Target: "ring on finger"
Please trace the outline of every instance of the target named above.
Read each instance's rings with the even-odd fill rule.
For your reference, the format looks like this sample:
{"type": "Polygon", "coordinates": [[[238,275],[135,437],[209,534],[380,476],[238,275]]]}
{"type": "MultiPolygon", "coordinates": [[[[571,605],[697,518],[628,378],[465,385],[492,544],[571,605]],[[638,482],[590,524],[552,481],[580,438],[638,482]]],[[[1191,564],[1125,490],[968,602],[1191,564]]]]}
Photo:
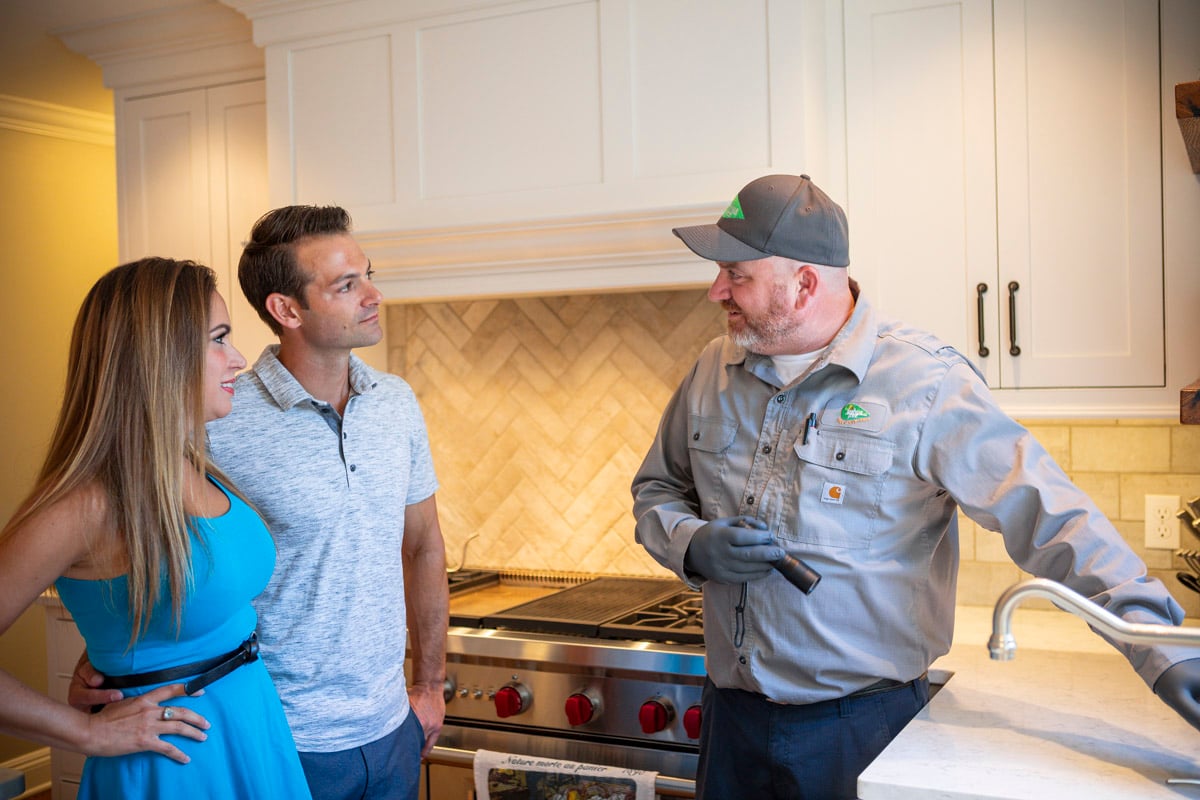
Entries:
{"type": "Polygon", "coordinates": [[[174,717],[175,712],[173,708],[169,707],[163,707],[161,714],[161,719],[165,721],[170,720],[174,717]]]}

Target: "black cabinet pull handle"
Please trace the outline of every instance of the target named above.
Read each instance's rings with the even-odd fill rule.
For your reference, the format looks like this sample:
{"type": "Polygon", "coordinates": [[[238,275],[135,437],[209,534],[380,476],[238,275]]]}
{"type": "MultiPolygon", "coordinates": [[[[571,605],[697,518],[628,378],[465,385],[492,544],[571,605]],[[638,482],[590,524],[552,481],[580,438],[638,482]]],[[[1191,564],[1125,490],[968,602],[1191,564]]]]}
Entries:
{"type": "Polygon", "coordinates": [[[1009,299],[1009,321],[1010,343],[1009,352],[1011,356],[1020,356],[1021,350],[1016,341],[1016,302],[1015,295],[1020,285],[1015,281],[1008,283],[1009,299]]]}
{"type": "Polygon", "coordinates": [[[979,283],[976,288],[977,290],[977,323],[978,355],[981,357],[989,357],[990,351],[985,342],[984,303],[984,294],[988,291],[987,283],[979,283]]]}

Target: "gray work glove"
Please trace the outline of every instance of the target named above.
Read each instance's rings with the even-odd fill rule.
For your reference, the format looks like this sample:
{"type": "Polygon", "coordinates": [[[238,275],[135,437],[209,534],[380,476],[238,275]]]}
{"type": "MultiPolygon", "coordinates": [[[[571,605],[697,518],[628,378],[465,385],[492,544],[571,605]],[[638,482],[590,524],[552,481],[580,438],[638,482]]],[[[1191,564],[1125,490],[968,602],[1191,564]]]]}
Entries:
{"type": "Polygon", "coordinates": [[[712,520],[696,531],[685,554],[684,562],[685,570],[716,582],[736,584],[762,578],[773,572],[773,562],[785,556],[785,551],[775,544],[774,536],[761,521],[750,517],[739,516],[712,520]]]}
{"type": "Polygon", "coordinates": [[[1153,689],[1156,694],[1185,720],[1195,728],[1200,729],[1200,659],[1191,659],[1176,663],[1170,667],[1156,680],[1153,689]]]}

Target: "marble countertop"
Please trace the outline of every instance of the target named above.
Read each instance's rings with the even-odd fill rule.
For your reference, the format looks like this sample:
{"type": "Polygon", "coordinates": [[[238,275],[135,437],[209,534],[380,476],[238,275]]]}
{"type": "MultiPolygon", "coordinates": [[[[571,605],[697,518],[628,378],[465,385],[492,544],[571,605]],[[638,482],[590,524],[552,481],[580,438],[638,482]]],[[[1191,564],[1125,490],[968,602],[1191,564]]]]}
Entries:
{"type": "Polygon", "coordinates": [[[1017,609],[1012,628],[1018,647],[1014,661],[990,661],[986,646],[991,624],[991,608],[959,607],[953,650],[933,665],[934,670],[954,673],[931,701],[859,778],[860,800],[942,800],[974,798],[1087,798],[1091,800],[1138,800],[1200,798],[1200,785],[1167,785],[1167,778],[1200,778],[1200,734],[1154,696],[1124,658],[1074,616],[1057,610],[1017,609]]]}

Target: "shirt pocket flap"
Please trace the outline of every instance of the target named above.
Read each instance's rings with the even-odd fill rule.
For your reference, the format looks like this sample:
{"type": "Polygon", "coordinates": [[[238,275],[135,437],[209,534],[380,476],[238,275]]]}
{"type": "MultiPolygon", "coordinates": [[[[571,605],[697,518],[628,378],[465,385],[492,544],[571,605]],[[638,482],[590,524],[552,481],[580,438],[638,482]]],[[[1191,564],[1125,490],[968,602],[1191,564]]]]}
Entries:
{"type": "Polygon", "coordinates": [[[689,420],[689,446],[702,451],[716,453],[725,451],[733,444],[737,431],[737,423],[726,419],[691,416],[689,420]]]}
{"type": "Polygon", "coordinates": [[[816,436],[810,436],[806,445],[799,438],[793,447],[801,460],[828,468],[869,476],[879,476],[884,474],[890,466],[895,449],[895,443],[857,436],[837,436],[822,433],[816,436]]]}

